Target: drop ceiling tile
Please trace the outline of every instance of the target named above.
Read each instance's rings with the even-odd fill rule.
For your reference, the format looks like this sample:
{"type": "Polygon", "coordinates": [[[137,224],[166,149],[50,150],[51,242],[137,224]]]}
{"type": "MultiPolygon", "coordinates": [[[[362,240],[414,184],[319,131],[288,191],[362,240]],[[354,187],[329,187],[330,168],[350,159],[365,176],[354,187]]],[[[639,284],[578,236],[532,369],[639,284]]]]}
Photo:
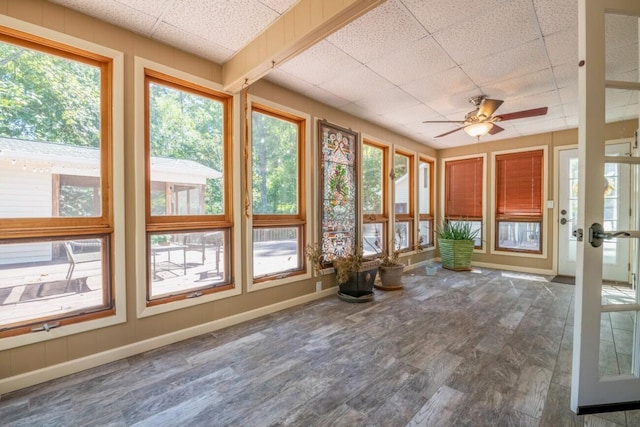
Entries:
{"type": "Polygon", "coordinates": [[[562,105],[558,91],[552,90],[543,93],[515,98],[506,99],[505,101],[498,111],[498,114],[520,111],[543,107],[553,107],[562,105]]]}
{"type": "Polygon", "coordinates": [[[631,99],[631,91],[626,90],[614,89],[607,89],[605,92],[605,103],[607,110],[619,107],[626,107],[630,103],[631,99]]]}
{"type": "Polygon", "coordinates": [[[458,93],[442,93],[440,97],[426,103],[431,108],[451,120],[463,120],[466,114],[476,108],[469,102],[469,98],[483,94],[478,88],[474,87],[458,93]]]}
{"type": "Polygon", "coordinates": [[[398,50],[392,50],[383,56],[367,62],[367,66],[391,82],[399,86],[413,81],[418,80],[426,75],[436,74],[442,71],[452,68],[455,64],[442,48],[438,45],[432,37],[425,37],[411,43],[405,47],[398,50]]]}
{"type": "Polygon", "coordinates": [[[555,89],[555,84],[551,70],[547,69],[512,79],[498,82],[481,87],[483,93],[487,93],[490,97],[498,99],[504,99],[537,94],[547,92],[555,89]]]}
{"type": "Polygon", "coordinates": [[[444,120],[444,118],[427,106],[421,103],[405,109],[401,109],[384,112],[382,116],[392,120],[401,125],[415,124],[416,123],[422,124],[423,121],[428,120],[444,120]]]}
{"type": "Polygon", "coordinates": [[[299,0],[258,0],[263,4],[277,12],[277,13],[282,14],[289,9],[295,5],[299,0]]]}
{"type": "Polygon", "coordinates": [[[303,94],[315,87],[312,84],[305,81],[289,74],[281,69],[276,68],[269,73],[266,77],[266,79],[281,86],[303,94]]]}
{"type": "Polygon", "coordinates": [[[577,103],[566,103],[568,104],[563,104],[563,110],[565,117],[571,117],[575,116],[577,117],[579,113],[579,107],[577,103]]]}
{"type": "Polygon", "coordinates": [[[626,115],[627,105],[611,108],[607,108],[605,112],[605,122],[608,123],[627,119],[626,115]]]}
{"type": "Polygon", "coordinates": [[[393,89],[394,85],[365,66],[362,65],[358,67],[345,72],[337,76],[321,85],[322,88],[334,94],[350,100],[355,101],[365,98],[370,97],[372,93],[381,92],[393,89]]]}
{"type": "Polygon", "coordinates": [[[197,35],[169,25],[161,23],[155,32],[153,38],[160,41],[176,47],[182,50],[193,53],[202,57],[213,61],[220,64],[224,62],[233,55],[234,52],[222,46],[217,45],[208,40],[204,39],[197,35]]]}
{"type": "Polygon", "coordinates": [[[520,120],[521,123],[513,124],[514,128],[522,134],[525,135],[529,135],[566,129],[567,127],[564,117],[560,117],[558,118],[550,119],[540,122],[528,122],[528,124],[526,120],[520,120]]]}
{"type": "Polygon", "coordinates": [[[568,116],[565,118],[568,128],[576,128],[578,127],[579,119],[577,115],[573,116],[568,116]]]}
{"type": "Polygon", "coordinates": [[[636,17],[613,14],[605,14],[605,44],[606,48],[614,48],[629,45],[634,45],[638,43],[638,18],[636,17]]]}
{"type": "Polygon", "coordinates": [[[567,29],[573,31],[577,34],[578,28],[578,2],[575,0],[535,0],[533,2],[543,36],[567,29]]]}
{"type": "Polygon", "coordinates": [[[400,48],[426,36],[428,34],[419,23],[398,0],[389,0],[329,36],[327,40],[361,62],[365,63],[374,58],[379,57],[392,50],[400,48]]]}
{"type": "Polygon", "coordinates": [[[514,0],[503,2],[503,6],[475,15],[470,19],[435,33],[434,37],[458,64],[464,64],[491,54],[512,48],[540,37],[540,35],[532,8],[529,0],[514,0]]]}
{"type": "Polygon", "coordinates": [[[559,89],[559,93],[562,104],[578,103],[579,99],[579,89],[577,83],[575,85],[564,87],[559,89]]]}
{"type": "Polygon", "coordinates": [[[578,65],[575,63],[568,63],[563,65],[557,66],[552,68],[557,87],[559,88],[576,85],[578,82],[578,65]]]}
{"type": "Polygon", "coordinates": [[[548,36],[544,38],[545,43],[551,64],[555,66],[566,64],[575,64],[577,67],[578,59],[578,37],[577,33],[570,31],[561,31],[548,36]]]}
{"type": "Polygon", "coordinates": [[[610,80],[622,80],[629,77],[629,72],[638,70],[638,44],[636,43],[607,49],[605,55],[606,78],[610,80]]]}
{"type": "Polygon", "coordinates": [[[352,102],[325,90],[322,88],[314,86],[304,93],[306,95],[322,103],[339,109],[346,105],[352,102]]]}
{"type": "Polygon", "coordinates": [[[485,0],[481,2],[474,0],[432,0],[428,1],[422,0],[403,0],[401,1],[429,32],[432,33],[442,29],[472,18],[487,11],[492,10],[503,5],[503,2],[496,0],[485,0]]]}
{"type": "MultiPolygon", "coordinates": [[[[436,100],[450,96],[450,94],[457,94],[476,89],[476,85],[473,83],[460,67],[455,67],[442,72],[428,76],[401,86],[401,88],[423,102],[428,105],[436,100]]],[[[444,109],[450,112],[450,106],[444,109]]],[[[435,109],[442,114],[443,112],[435,109]]]]}
{"type": "MultiPolygon", "coordinates": [[[[95,17],[101,20],[143,35],[149,36],[157,20],[157,14],[153,16],[140,11],[114,0],[53,0],[52,2],[68,8],[76,10],[87,15],[95,17]]],[[[160,10],[161,3],[158,3],[157,9],[160,10]]]]}
{"type": "Polygon", "coordinates": [[[533,72],[548,68],[549,65],[544,43],[541,39],[536,39],[511,49],[496,53],[470,62],[462,65],[461,67],[476,84],[480,86],[491,82],[513,78],[533,72]]]}
{"type": "Polygon", "coordinates": [[[235,0],[231,2],[227,0],[182,0],[173,4],[163,17],[163,22],[189,32],[201,35],[212,42],[231,50],[236,51],[243,47],[281,15],[261,3],[254,0],[235,0]]]}
{"type": "Polygon", "coordinates": [[[331,80],[353,69],[363,65],[327,41],[321,41],[300,54],[279,66],[280,69],[292,75],[305,80],[315,85],[331,80]]]}
{"type": "MultiPolygon", "coordinates": [[[[173,2],[172,0],[116,0],[117,2],[136,10],[157,18],[161,16],[165,8],[173,2]]],[[[87,3],[87,0],[80,2],[82,3],[87,3]]],[[[103,0],[98,0],[96,1],[103,2],[103,0]]]]}
{"type": "Polygon", "coordinates": [[[366,109],[377,112],[384,111],[391,111],[405,109],[415,106],[419,104],[418,100],[401,89],[395,86],[390,88],[382,90],[375,89],[377,90],[370,91],[369,95],[362,99],[356,101],[356,104],[361,106],[366,109]]]}

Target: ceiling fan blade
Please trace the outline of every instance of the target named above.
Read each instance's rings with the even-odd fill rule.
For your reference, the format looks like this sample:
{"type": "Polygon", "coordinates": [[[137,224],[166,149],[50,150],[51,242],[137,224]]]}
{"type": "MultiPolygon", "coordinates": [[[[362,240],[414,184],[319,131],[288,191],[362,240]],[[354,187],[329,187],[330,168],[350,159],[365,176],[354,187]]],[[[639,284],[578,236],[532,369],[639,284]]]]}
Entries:
{"type": "Polygon", "coordinates": [[[488,133],[492,135],[496,134],[503,131],[505,129],[499,126],[494,123],[491,129],[488,133]]]}
{"type": "Polygon", "coordinates": [[[433,138],[438,138],[443,137],[458,131],[464,128],[464,126],[463,126],[447,132],[436,136],[433,138]]]}
{"type": "Polygon", "coordinates": [[[496,116],[494,118],[495,121],[501,121],[517,119],[544,115],[547,113],[548,107],[535,108],[537,109],[526,110],[510,113],[508,113],[496,116]]]}
{"type": "Polygon", "coordinates": [[[504,101],[502,100],[489,99],[485,99],[479,107],[477,115],[480,117],[482,116],[488,118],[501,106],[504,101]]]}
{"type": "Polygon", "coordinates": [[[463,121],[439,121],[435,120],[437,121],[424,121],[421,123],[459,123],[461,124],[465,122],[463,121]]]}

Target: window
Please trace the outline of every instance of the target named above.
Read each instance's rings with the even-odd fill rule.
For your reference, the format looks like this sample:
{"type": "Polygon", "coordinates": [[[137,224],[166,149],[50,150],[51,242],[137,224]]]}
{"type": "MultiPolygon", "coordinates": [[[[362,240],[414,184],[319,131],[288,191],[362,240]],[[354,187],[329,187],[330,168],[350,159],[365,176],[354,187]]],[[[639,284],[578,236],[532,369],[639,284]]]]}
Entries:
{"type": "Polygon", "coordinates": [[[395,152],[394,157],[394,183],[395,187],[394,198],[395,214],[394,237],[394,243],[396,247],[401,250],[409,250],[413,245],[413,237],[414,211],[413,198],[414,181],[413,156],[399,152],[395,152]]]}
{"type": "Polygon", "coordinates": [[[419,205],[419,244],[424,247],[433,246],[433,222],[434,218],[433,211],[433,161],[421,158],[419,164],[419,189],[418,193],[419,205]]]}
{"type": "Polygon", "coordinates": [[[362,149],[362,169],[363,231],[362,246],[364,255],[374,255],[382,252],[388,243],[387,235],[388,213],[388,169],[388,149],[365,140],[362,149]]]}
{"type": "Polygon", "coordinates": [[[41,45],[41,38],[4,28],[0,33],[0,84],[3,106],[0,115],[0,197],[6,202],[0,204],[0,337],[17,336],[36,330],[111,317],[115,318],[114,264],[113,259],[114,242],[113,135],[112,129],[114,96],[111,92],[113,83],[114,57],[108,57],[51,40],[41,45]]]}
{"type": "Polygon", "coordinates": [[[543,194],[543,150],[495,155],[496,193],[496,249],[509,251],[542,253],[541,239],[543,194]]]}
{"type": "Polygon", "coordinates": [[[147,305],[151,306],[233,288],[230,275],[231,251],[230,168],[229,115],[231,100],[230,96],[145,68],[145,135],[146,165],[147,305]]]}
{"type": "Polygon", "coordinates": [[[479,230],[478,236],[475,242],[475,247],[482,247],[483,197],[483,157],[474,157],[465,159],[445,161],[445,221],[466,221],[471,222],[472,230],[479,230]]]}
{"type": "Polygon", "coordinates": [[[305,185],[303,172],[305,120],[300,118],[253,102],[251,112],[252,128],[252,201],[253,223],[253,276],[255,282],[262,282],[290,275],[304,273],[304,229],[306,221],[304,189],[305,185]]]}

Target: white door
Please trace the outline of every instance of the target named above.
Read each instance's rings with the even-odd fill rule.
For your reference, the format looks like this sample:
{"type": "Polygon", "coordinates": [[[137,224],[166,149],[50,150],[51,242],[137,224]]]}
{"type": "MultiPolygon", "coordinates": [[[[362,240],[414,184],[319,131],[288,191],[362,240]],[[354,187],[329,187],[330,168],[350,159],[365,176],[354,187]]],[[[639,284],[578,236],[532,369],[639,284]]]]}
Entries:
{"type": "MultiPolygon", "coordinates": [[[[559,275],[575,276],[577,255],[577,245],[576,238],[572,233],[576,227],[578,210],[578,149],[559,150],[558,173],[558,246],[557,250],[559,275]]],[[[631,194],[630,190],[631,166],[627,164],[606,164],[603,179],[604,219],[603,224],[605,231],[620,230],[625,230],[629,228],[631,212],[631,194]]],[[[603,278],[608,281],[630,283],[630,239],[613,239],[604,242],[603,268],[603,278]]],[[[629,156],[631,152],[631,142],[606,144],[606,156],[629,156]]]]}
{"type": "MultiPolygon", "coordinates": [[[[640,157],[605,157],[605,125],[608,108],[619,108],[614,101],[622,94],[628,100],[637,98],[640,91],[640,80],[638,76],[638,23],[640,16],[640,2],[636,0],[579,0],[579,90],[578,175],[579,179],[577,227],[579,237],[576,244],[577,261],[576,267],[575,307],[571,399],[571,408],[579,414],[640,407],[640,335],[638,327],[640,308],[638,292],[630,286],[611,287],[603,282],[603,260],[607,250],[601,243],[600,237],[611,237],[602,232],[604,205],[602,172],[607,164],[625,164],[637,171],[640,157]],[[625,58],[636,58],[632,69],[621,65],[625,58]],[[631,36],[636,40],[623,40],[631,36]]],[[[636,219],[626,236],[636,241],[640,234],[638,224],[636,219]]],[[[638,174],[634,173],[634,188],[638,188],[638,174]]]]}

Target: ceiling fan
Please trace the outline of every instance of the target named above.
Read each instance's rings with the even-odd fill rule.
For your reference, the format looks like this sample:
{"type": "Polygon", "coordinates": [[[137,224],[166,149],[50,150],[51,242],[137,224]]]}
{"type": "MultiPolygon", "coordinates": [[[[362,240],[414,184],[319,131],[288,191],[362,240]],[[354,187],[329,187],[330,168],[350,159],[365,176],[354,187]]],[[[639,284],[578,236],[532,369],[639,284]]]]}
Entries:
{"type": "Polygon", "coordinates": [[[443,137],[462,129],[471,136],[478,137],[488,134],[494,135],[505,129],[496,124],[496,122],[530,117],[544,115],[547,113],[548,108],[544,107],[493,116],[491,115],[503,104],[503,100],[488,99],[484,94],[469,98],[469,102],[476,108],[465,115],[465,119],[461,121],[425,121],[422,123],[458,123],[463,125],[455,129],[436,136],[435,138],[443,137]]]}

